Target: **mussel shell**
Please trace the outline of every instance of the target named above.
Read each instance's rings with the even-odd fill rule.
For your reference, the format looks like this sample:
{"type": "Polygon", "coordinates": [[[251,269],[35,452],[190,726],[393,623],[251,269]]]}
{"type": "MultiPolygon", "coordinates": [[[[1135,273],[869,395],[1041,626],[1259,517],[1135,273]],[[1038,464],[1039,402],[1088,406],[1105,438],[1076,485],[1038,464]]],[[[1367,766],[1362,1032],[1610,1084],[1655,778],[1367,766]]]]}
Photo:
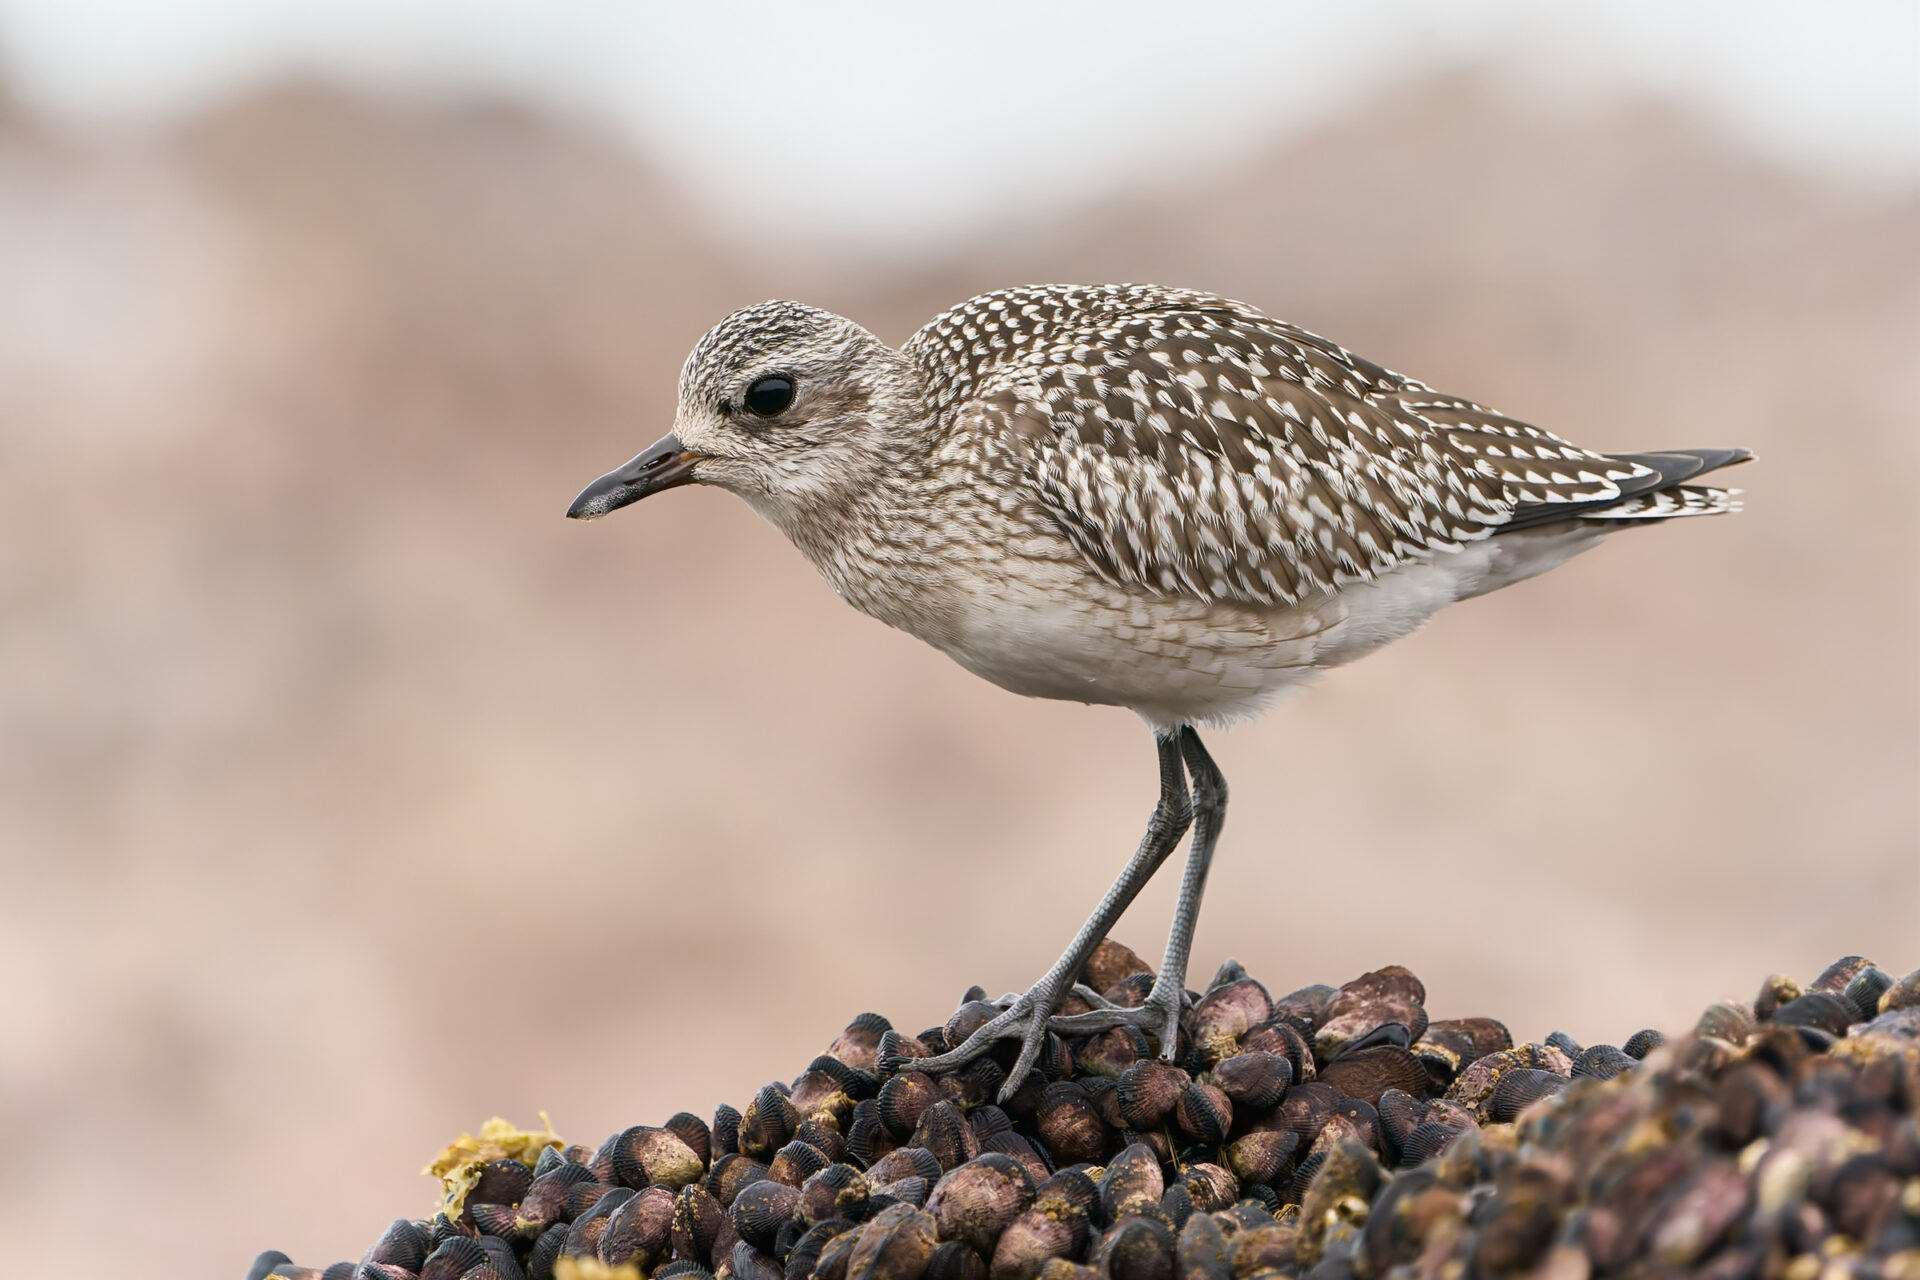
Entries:
{"type": "Polygon", "coordinates": [[[1036,1190],[1024,1165],[1003,1155],[990,1152],[960,1165],[943,1175],[927,1199],[926,1210],[933,1215],[941,1240],[963,1240],[983,1255],[991,1252],[1000,1234],[1033,1204],[1036,1190]]]}
{"type": "Polygon", "coordinates": [[[783,1145],[774,1155],[768,1167],[768,1178],[797,1188],[815,1174],[828,1167],[832,1162],[823,1152],[802,1141],[795,1140],[783,1145]]]}
{"type": "MultiPolygon", "coordinates": [[[[817,1264],[823,1251],[830,1242],[844,1233],[858,1230],[858,1224],[850,1219],[827,1219],[815,1223],[802,1233],[784,1260],[784,1271],[789,1280],[806,1280],[817,1264]]],[[[649,1280],[659,1280],[657,1271],[649,1280]]]]}
{"type": "Polygon", "coordinates": [[[682,1188],[676,1195],[670,1230],[670,1238],[676,1255],[712,1265],[712,1246],[725,1216],[725,1210],[717,1199],[700,1184],[693,1184],[682,1188]]]}
{"type": "MultiPolygon", "coordinates": [[[[831,1237],[820,1250],[819,1255],[810,1272],[811,1280],[844,1280],[854,1248],[858,1245],[861,1233],[860,1228],[856,1227],[831,1237]]],[[[803,1280],[802,1276],[795,1276],[793,1280],[803,1280]]]]}
{"type": "Polygon", "coordinates": [[[983,1256],[964,1240],[950,1239],[936,1246],[929,1257],[922,1280],[988,1280],[988,1266],[983,1256]]]}
{"type": "Polygon", "coordinates": [[[653,1185],[660,1185],[677,1188],[700,1179],[708,1172],[706,1164],[685,1141],[666,1129],[635,1125],[622,1133],[613,1142],[610,1151],[612,1177],[625,1186],[637,1189],[653,1185]]]}
{"type": "Polygon", "coordinates": [[[1584,1047],[1565,1032],[1560,1030],[1555,1030],[1546,1037],[1542,1043],[1558,1049],[1570,1059],[1578,1058],[1584,1047]]]}
{"type": "Polygon", "coordinates": [[[651,1273],[649,1280],[713,1280],[713,1273],[704,1264],[688,1259],[676,1259],[662,1265],[651,1273]]]}
{"type": "Polygon", "coordinates": [[[1120,1220],[1102,1239],[1098,1265],[1110,1280],[1174,1280],[1174,1236],[1164,1224],[1152,1218],[1136,1216],[1120,1220]]]}
{"type": "Polygon", "coordinates": [[[426,1255],[427,1232],[424,1224],[406,1219],[395,1219],[363,1257],[366,1262],[395,1265],[412,1272],[419,1272],[426,1255]]]}
{"type": "Polygon", "coordinates": [[[1402,966],[1392,965],[1367,973],[1341,987],[1329,1007],[1326,1018],[1315,1031],[1314,1047],[1317,1060],[1323,1063],[1347,1043],[1386,1023],[1397,1022],[1407,1027],[1412,1038],[1417,1039],[1427,1030],[1428,1020],[1424,1007],[1425,988],[1413,974],[1402,966]]]}
{"type": "Polygon", "coordinates": [[[880,1014],[868,1012],[855,1017],[828,1048],[826,1053],[854,1070],[870,1072],[876,1070],[881,1038],[893,1028],[891,1022],[880,1014]]]}
{"type": "Polygon", "coordinates": [[[599,1261],[612,1265],[633,1261],[644,1268],[669,1247],[671,1226],[676,1203],[675,1193],[662,1186],[654,1186],[643,1190],[620,1206],[611,1217],[597,1245],[599,1261]]]}
{"type": "Polygon", "coordinates": [[[1731,1001],[1721,1001],[1711,1005],[1702,1013],[1694,1028],[1696,1035],[1721,1040],[1736,1047],[1742,1046],[1756,1025],[1750,1009],[1743,1004],[1731,1001]]]}
{"type": "Polygon", "coordinates": [[[472,1238],[457,1236],[444,1240],[424,1261],[420,1271],[421,1280],[458,1280],[470,1270],[488,1263],[487,1252],[472,1238]]]}
{"type": "Polygon", "coordinates": [[[1257,1050],[1228,1057],[1215,1063],[1207,1079],[1222,1091],[1238,1110],[1250,1114],[1263,1113],[1278,1105],[1292,1081],[1292,1066],[1287,1058],[1271,1052],[1257,1050]]]}
{"type": "Polygon", "coordinates": [[[1882,1015],[1896,1011],[1920,1006],[1920,968],[1894,982],[1881,996],[1877,1005],[1877,1014],[1882,1015]]]}
{"type": "Polygon", "coordinates": [[[1293,1086],[1268,1123],[1297,1135],[1303,1150],[1310,1147],[1338,1105],[1342,1095],[1332,1086],[1319,1081],[1293,1086]]]}
{"type": "Polygon", "coordinates": [[[730,1207],[742,1188],[767,1177],[769,1167],[743,1155],[732,1154],[721,1157],[713,1166],[704,1183],[706,1189],[723,1208],[730,1207]]]}
{"type": "Polygon", "coordinates": [[[738,1151],[738,1137],[741,1115],[736,1109],[722,1102],[716,1108],[714,1121],[711,1126],[712,1140],[710,1159],[738,1151]]]}
{"type": "Polygon", "coordinates": [[[1433,1121],[1426,1121],[1415,1127],[1402,1144],[1399,1165],[1403,1169],[1414,1168],[1439,1155],[1449,1142],[1463,1132],[1461,1128],[1433,1121]]]}
{"type": "Polygon", "coordinates": [[[943,1171],[938,1159],[925,1148],[914,1146],[902,1146],[888,1153],[867,1170],[869,1182],[877,1187],[911,1176],[918,1176],[932,1183],[939,1179],[943,1171]]]}
{"type": "Polygon", "coordinates": [[[1180,1280],[1233,1280],[1228,1240],[1220,1226],[1209,1213],[1196,1212],[1184,1223],[1177,1238],[1175,1248],[1175,1271],[1180,1280]]]}
{"type": "Polygon", "coordinates": [[[1642,1060],[1654,1049],[1665,1043],[1666,1038],[1662,1032],[1652,1028],[1645,1028],[1635,1033],[1623,1044],[1622,1049],[1628,1056],[1637,1060],[1642,1060]]]}
{"type": "Polygon", "coordinates": [[[682,1111],[667,1119],[661,1127],[681,1140],[693,1153],[703,1168],[710,1162],[713,1150],[711,1130],[705,1121],[692,1113],[682,1111]]]}
{"type": "Polygon", "coordinates": [[[1316,1078],[1316,1064],[1308,1034],[1284,1019],[1276,1018],[1251,1030],[1241,1039],[1240,1053],[1270,1052],[1289,1062],[1292,1084],[1310,1082],[1316,1078]]]}
{"type": "Polygon", "coordinates": [[[867,1215],[871,1186],[866,1175],[846,1164],[832,1164],[812,1175],[801,1186],[801,1197],[795,1216],[801,1223],[810,1224],[841,1218],[859,1220],[867,1215]]]}
{"type": "Polygon", "coordinates": [[[1322,1065],[1318,1080],[1337,1089],[1344,1095],[1374,1104],[1388,1089],[1396,1089],[1417,1097],[1424,1096],[1430,1082],[1426,1068],[1405,1048],[1390,1044],[1377,1045],[1344,1051],[1322,1065]]]}
{"type": "Polygon", "coordinates": [[[1233,1107],[1226,1094],[1217,1086],[1199,1081],[1192,1081],[1181,1094],[1174,1107],[1174,1119],[1179,1128],[1197,1141],[1209,1147],[1219,1146],[1233,1125],[1233,1107]]]}
{"type": "Polygon", "coordinates": [[[1858,973],[1873,966],[1871,961],[1858,955],[1844,957],[1830,964],[1809,986],[1810,990],[1840,996],[1858,973]]]}
{"type": "MultiPolygon", "coordinates": [[[[1823,990],[1816,989],[1782,1005],[1773,1012],[1769,1021],[1782,1025],[1801,1027],[1813,1027],[1835,1036],[1844,1035],[1855,1018],[1853,1007],[1842,997],[1823,990]]],[[[1744,1043],[1744,1039],[1732,1042],[1737,1044],[1744,1043]]]]}
{"type": "Polygon", "coordinates": [[[1116,1078],[1135,1063],[1152,1056],[1152,1047],[1143,1032],[1130,1026],[1121,1025],[1082,1039],[1075,1046],[1075,1061],[1082,1073],[1116,1078]]]}
{"type": "Polygon", "coordinates": [[[1240,1193],[1240,1182],[1228,1169],[1211,1162],[1196,1162],[1187,1165],[1179,1176],[1178,1185],[1184,1188],[1195,1210],[1202,1215],[1226,1209],[1238,1200],[1240,1193]]]}
{"type": "Polygon", "coordinates": [[[769,1160],[776,1150],[790,1140],[801,1119],[800,1115],[780,1085],[771,1082],[758,1092],[743,1113],[739,1128],[739,1146],[741,1153],[757,1160],[769,1160]]]}
{"type": "Polygon", "coordinates": [[[938,1241],[934,1219],[931,1214],[907,1204],[898,1204],[883,1210],[862,1228],[848,1260],[845,1280],[919,1280],[938,1241]]]}
{"type": "Polygon", "coordinates": [[[1008,1156],[1021,1164],[1026,1169],[1031,1180],[1037,1184],[1051,1176],[1054,1170],[1044,1151],[1032,1141],[1019,1134],[1010,1132],[997,1134],[981,1144],[982,1154],[992,1152],[1008,1156]]]}
{"type": "Polygon", "coordinates": [[[1057,1161],[1072,1163],[1083,1161],[1094,1162],[1104,1159],[1112,1132],[1102,1119],[1085,1086],[1077,1081],[1060,1081],[1045,1087],[1035,1111],[1034,1119],[1040,1137],[1057,1161]]]}
{"type": "Polygon", "coordinates": [[[1160,1161],[1148,1145],[1136,1143],[1125,1148],[1110,1161],[1099,1183],[1100,1203],[1105,1221],[1111,1223],[1131,1214],[1143,1214],[1157,1206],[1165,1190],[1160,1161]]]}
{"type": "Polygon", "coordinates": [[[1339,989],[1323,984],[1312,984],[1287,993],[1272,1001],[1272,1017],[1285,1019],[1310,1037],[1328,1017],[1333,1003],[1339,994],[1339,989]]]}
{"type": "Polygon", "coordinates": [[[919,1071],[907,1070],[895,1074],[881,1088],[875,1101],[877,1117],[890,1135],[903,1143],[911,1137],[925,1111],[944,1098],[944,1092],[931,1076],[919,1071]]]}
{"type": "Polygon", "coordinates": [[[950,1045],[957,1046],[965,1043],[972,1034],[1004,1012],[1000,1007],[984,1000],[976,998],[962,1003],[942,1028],[945,1040],[950,1045]]]}
{"type": "Polygon", "coordinates": [[[535,1240],[528,1254],[526,1269],[531,1280],[552,1280],[556,1261],[563,1253],[571,1228],[571,1224],[563,1222],[548,1226],[535,1240]]]}
{"type": "Polygon", "coordinates": [[[1492,1090],[1487,1105],[1488,1114],[1495,1123],[1510,1123],[1527,1107],[1535,1102],[1558,1093],[1569,1086],[1569,1079],[1551,1072],[1532,1068],[1516,1068],[1503,1074],[1492,1090]]]}
{"type": "Polygon", "coordinates": [[[1125,1123],[1133,1129],[1144,1131],[1161,1127],[1172,1114],[1181,1096],[1191,1082],[1191,1076],[1183,1069],[1170,1063],[1147,1059],[1135,1063],[1122,1074],[1116,1087],[1119,1112],[1125,1123]]]}
{"type": "Polygon", "coordinates": [[[782,1224],[793,1218],[799,1206],[801,1192],[796,1188],[767,1178],[742,1187],[728,1209],[728,1216],[742,1240],[763,1251],[771,1251],[778,1231],[782,1224]]]}
{"type": "Polygon", "coordinates": [[[1844,991],[1843,998],[1853,1011],[1855,1021],[1868,1021],[1878,1015],[1880,998],[1894,986],[1894,980],[1890,975],[1874,966],[1869,965],[1856,974],[1844,991]]]}
{"type": "Polygon", "coordinates": [[[1247,1032],[1271,1017],[1271,1002],[1265,987],[1251,978],[1242,977],[1209,990],[1186,1015],[1186,1025],[1202,1064],[1208,1066],[1239,1051],[1240,1038],[1247,1032]]]}
{"type": "Polygon", "coordinates": [[[846,1143],[839,1129],[834,1124],[817,1119],[809,1118],[803,1120],[795,1132],[794,1142],[803,1142],[821,1152],[832,1162],[841,1162],[847,1154],[846,1143]]]}
{"type": "Polygon", "coordinates": [[[1613,1079],[1623,1072],[1637,1067],[1639,1062],[1615,1046],[1604,1044],[1597,1044],[1584,1049],[1574,1061],[1572,1071],[1573,1078],[1613,1079]]]}
{"type": "Polygon", "coordinates": [[[1424,1119],[1427,1103],[1402,1089],[1387,1089],[1376,1103],[1380,1131],[1387,1157],[1397,1162],[1407,1137],[1424,1119]]]}
{"type": "Polygon", "coordinates": [[[730,1280],[783,1280],[783,1271],[777,1262],[765,1252],[742,1240],[735,1243],[730,1255],[730,1280]]]}
{"type": "Polygon", "coordinates": [[[931,1152],[943,1171],[955,1168],[979,1154],[978,1141],[958,1109],[950,1102],[942,1100],[927,1108],[921,1115],[910,1142],[931,1152]]]}
{"type": "Polygon", "coordinates": [[[1276,1184],[1290,1173],[1294,1156],[1304,1146],[1298,1133],[1285,1130],[1254,1130],[1235,1139],[1228,1144],[1226,1152],[1229,1167],[1243,1183],[1276,1184]]]}

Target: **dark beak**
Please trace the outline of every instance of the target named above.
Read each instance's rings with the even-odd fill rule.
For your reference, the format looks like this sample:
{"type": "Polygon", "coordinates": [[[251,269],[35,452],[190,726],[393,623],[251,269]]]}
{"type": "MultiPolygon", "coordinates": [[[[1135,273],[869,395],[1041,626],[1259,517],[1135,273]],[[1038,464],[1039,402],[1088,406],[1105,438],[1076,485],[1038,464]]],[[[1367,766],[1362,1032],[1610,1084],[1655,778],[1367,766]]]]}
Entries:
{"type": "Polygon", "coordinates": [[[694,464],[707,455],[684,449],[676,434],[668,434],[625,465],[596,479],[579,494],[566,512],[569,519],[591,519],[600,517],[652,494],[691,481],[694,464]]]}

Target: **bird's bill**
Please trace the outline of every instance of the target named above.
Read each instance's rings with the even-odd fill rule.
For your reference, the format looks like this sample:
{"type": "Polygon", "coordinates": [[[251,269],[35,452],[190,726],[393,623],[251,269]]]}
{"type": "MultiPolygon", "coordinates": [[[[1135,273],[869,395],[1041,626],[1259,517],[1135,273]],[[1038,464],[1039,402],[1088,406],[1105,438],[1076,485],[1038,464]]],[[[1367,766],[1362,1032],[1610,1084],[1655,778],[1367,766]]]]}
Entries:
{"type": "Polygon", "coordinates": [[[570,519],[593,519],[638,501],[654,493],[691,482],[694,465],[706,455],[683,447],[677,435],[670,433],[618,469],[609,472],[590,483],[574,500],[566,513],[570,519]]]}

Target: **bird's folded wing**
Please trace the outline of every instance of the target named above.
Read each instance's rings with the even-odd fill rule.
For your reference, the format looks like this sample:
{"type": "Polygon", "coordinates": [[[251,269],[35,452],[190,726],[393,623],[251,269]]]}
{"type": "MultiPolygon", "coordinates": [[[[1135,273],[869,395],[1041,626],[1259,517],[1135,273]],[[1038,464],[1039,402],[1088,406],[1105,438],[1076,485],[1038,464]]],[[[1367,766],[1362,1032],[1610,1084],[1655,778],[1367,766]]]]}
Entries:
{"type": "Polygon", "coordinates": [[[1425,388],[1293,326],[1225,302],[1134,311],[1060,338],[980,387],[963,413],[995,417],[994,432],[1015,451],[1035,495],[1081,552],[1108,579],[1159,593],[1259,605],[1285,605],[1344,583],[1371,579],[1400,563],[1494,533],[1519,510],[1617,497],[1638,465],[1587,452],[1541,430],[1425,388]]]}

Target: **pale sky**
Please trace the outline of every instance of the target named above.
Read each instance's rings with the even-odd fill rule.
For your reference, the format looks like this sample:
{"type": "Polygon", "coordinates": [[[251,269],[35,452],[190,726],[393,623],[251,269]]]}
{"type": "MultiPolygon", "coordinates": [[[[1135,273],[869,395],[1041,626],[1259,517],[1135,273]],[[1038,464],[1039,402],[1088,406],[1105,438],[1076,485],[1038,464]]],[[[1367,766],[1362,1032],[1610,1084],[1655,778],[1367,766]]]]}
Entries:
{"type": "Polygon", "coordinates": [[[1778,161],[1877,183],[1920,188],[1920,3],[1909,0],[1748,0],[1557,2],[1494,0],[1156,4],[981,0],[940,6],[773,0],[659,6],[633,0],[0,0],[0,54],[15,92],[46,109],[119,121],[187,110],[262,78],[300,69],[387,88],[499,88],[612,123],[722,218],[749,232],[883,244],[954,233],[1021,210],[1049,210],[1118,189],[1146,168],[1215,164],[1247,145],[1300,129],[1407,75],[1464,63],[1488,65],[1545,109],[1611,94],[1640,93],[1683,100],[1778,161]]]}

